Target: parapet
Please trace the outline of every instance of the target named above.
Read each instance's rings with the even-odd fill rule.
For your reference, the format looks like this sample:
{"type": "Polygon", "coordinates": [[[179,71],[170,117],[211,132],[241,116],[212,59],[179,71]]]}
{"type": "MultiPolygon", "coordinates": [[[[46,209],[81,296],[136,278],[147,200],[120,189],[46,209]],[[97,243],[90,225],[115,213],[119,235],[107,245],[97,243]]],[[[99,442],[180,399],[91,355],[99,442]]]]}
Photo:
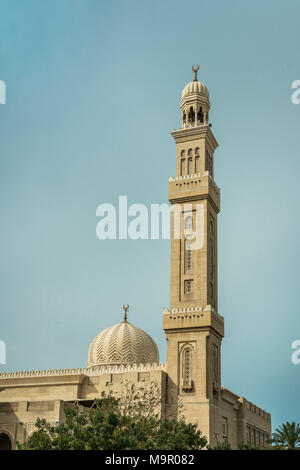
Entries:
{"type": "Polygon", "coordinates": [[[163,310],[163,330],[190,329],[199,328],[208,329],[210,328],[216,331],[220,336],[224,337],[224,318],[220,315],[209,305],[204,308],[199,307],[175,308],[170,310],[166,309],[163,310]]]}
{"type": "Polygon", "coordinates": [[[161,370],[165,371],[165,365],[162,363],[158,364],[154,363],[155,364],[135,364],[112,366],[106,366],[92,367],[82,368],[43,370],[34,370],[15,372],[6,372],[0,373],[0,384],[2,379],[18,379],[34,377],[42,377],[65,376],[76,375],[95,376],[99,376],[103,374],[110,373],[114,373],[135,372],[143,372],[155,370],[161,370]]]}

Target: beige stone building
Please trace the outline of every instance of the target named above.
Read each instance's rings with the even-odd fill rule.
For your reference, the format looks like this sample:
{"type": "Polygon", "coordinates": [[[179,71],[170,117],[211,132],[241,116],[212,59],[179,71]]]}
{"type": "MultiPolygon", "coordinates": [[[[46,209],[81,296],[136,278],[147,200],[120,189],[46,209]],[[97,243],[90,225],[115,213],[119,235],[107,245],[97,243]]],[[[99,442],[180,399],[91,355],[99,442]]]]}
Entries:
{"type": "Polygon", "coordinates": [[[24,442],[34,430],[37,417],[44,418],[53,423],[63,420],[65,407],[77,401],[83,409],[90,406],[93,400],[101,395],[108,382],[114,391],[120,390],[125,379],[137,384],[154,381],[158,383],[161,396],[161,415],[168,416],[172,404],[179,396],[184,406],[184,413],[188,421],[196,423],[212,445],[219,441],[229,441],[234,449],[241,442],[262,446],[271,433],[271,415],[244,398],[221,386],[221,346],[224,335],[224,318],[218,313],[217,256],[217,219],[220,208],[220,191],[214,180],[214,153],[218,145],[209,123],[210,102],[207,87],[197,80],[197,70],[193,68],[196,78],[183,89],[180,106],[182,119],[182,127],[172,132],[176,145],[176,176],[169,179],[169,201],[172,207],[170,298],[170,309],[163,311],[163,328],[166,334],[167,350],[166,365],[159,363],[158,347],[148,334],[127,321],[127,308],[123,321],[101,332],[92,342],[89,350],[87,368],[0,373],[0,449],[15,448],[17,441],[24,442]]]}

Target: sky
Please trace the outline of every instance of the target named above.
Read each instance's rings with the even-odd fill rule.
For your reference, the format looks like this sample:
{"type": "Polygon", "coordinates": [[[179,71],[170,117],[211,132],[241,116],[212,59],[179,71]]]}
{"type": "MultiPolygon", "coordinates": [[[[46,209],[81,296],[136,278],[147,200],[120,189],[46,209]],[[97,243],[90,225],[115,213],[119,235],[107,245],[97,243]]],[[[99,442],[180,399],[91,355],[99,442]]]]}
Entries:
{"type": "Polygon", "coordinates": [[[167,202],[168,178],[175,175],[175,144],[169,132],[180,127],[180,98],[183,87],[193,79],[192,64],[200,63],[198,77],[210,90],[212,129],[219,143],[215,156],[215,181],[221,189],[221,209],[218,228],[219,258],[219,313],[225,317],[225,335],[222,348],[222,384],[272,413],[273,428],[287,420],[300,422],[300,366],[291,363],[292,341],[300,339],[299,290],[299,140],[300,106],[292,103],[292,82],[300,78],[298,45],[300,5],[298,1],[213,1],[209,0],[171,1],[31,0],[0,0],[0,79],[6,83],[6,105],[0,105],[0,337],[7,345],[7,365],[0,365],[0,371],[78,367],[86,366],[89,345],[98,332],[122,320],[122,304],[130,303],[129,320],[149,333],[158,345],[162,363],[166,357],[166,346],[162,323],[162,309],[169,306],[170,245],[168,240],[99,240],[96,236],[96,207],[103,202],[117,204],[119,195],[127,195],[129,205],[136,202],[146,204],[167,202]]]}

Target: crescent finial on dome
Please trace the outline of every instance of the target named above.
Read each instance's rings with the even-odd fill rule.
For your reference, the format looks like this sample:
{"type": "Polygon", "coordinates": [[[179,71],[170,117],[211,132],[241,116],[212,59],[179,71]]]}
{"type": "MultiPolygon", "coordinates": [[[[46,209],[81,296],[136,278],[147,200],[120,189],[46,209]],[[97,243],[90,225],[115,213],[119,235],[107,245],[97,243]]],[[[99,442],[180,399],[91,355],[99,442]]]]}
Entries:
{"type": "Polygon", "coordinates": [[[127,306],[123,305],[124,313],[124,320],[122,321],[127,322],[127,310],[129,309],[129,305],[127,303],[127,306]]]}
{"type": "Polygon", "coordinates": [[[195,75],[194,77],[194,81],[196,82],[198,81],[197,78],[197,73],[199,69],[199,65],[194,65],[193,64],[192,69],[195,75]]]}

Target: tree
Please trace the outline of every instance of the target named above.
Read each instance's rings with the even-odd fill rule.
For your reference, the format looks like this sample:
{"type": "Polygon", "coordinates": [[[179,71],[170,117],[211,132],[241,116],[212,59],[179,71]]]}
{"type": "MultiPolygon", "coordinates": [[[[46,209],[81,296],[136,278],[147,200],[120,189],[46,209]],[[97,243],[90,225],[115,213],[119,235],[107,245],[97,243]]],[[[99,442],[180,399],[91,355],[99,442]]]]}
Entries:
{"type": "Polygon", "coordinates": [[[238,449],[241,450],[266,450],[266,448],[264,447],[258,447],[254,445],[247,443],[243,442],[240,442],[238,445],[238,449]]]}
{"type": "Polygon", "coordinates": [[[216,446],[207,446],[207,450],[231,450],[231,446],[229,442],[225,441],[223,442],[217,441],[215,445],[216,446]]]}
{"type": "Polygon", "coordinates": [[[79,404],[75,403],[70,407],[65,409],[65,419],[63,423],[52,425],[44,419],[38,419],[36,423],[36,430],[24,445],[17,444],[20,449],[47,450],[132,450],[136,449],[151,450],[200,450],[206,446],[207,440],[193,424],[187,424],[181,414],[180,403],[173,404],[176,410],[177,418],[164,419],[160,417],[160,407],[161,403],[158,384],[154,383],[137,388],[135,384],[125,382],[118,397],[111,391],[102,394],[101,400],[95,400],[92,407],[84,411],[79,411],[79,404]]]}
{"type": "Polygon", "coordinates": [[[273,439],[272,437],[271,442],[275,444],[276,447],[283,448],[291,450],[296,449],[300,447],[300,423],[296,424],[295,422],[289,423],[291,422],[286,422],[277,428],[273,434],[273,439]]]}

